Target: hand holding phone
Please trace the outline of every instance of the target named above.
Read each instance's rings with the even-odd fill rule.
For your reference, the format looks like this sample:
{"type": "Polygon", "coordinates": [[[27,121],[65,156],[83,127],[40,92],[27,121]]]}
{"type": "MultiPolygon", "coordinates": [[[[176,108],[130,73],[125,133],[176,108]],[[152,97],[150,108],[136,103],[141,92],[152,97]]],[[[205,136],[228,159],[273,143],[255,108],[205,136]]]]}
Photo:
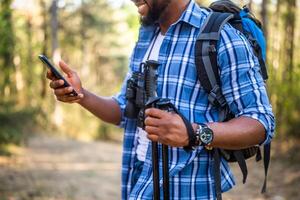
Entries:
{"type": "Polygon", "coordinates": [[[43,61],[49,69],[47,72],[47,78],[51,80],[50,85],[50,86],[53,90],[57,100],[62,102],[69,103],[79,103],[83,101],[84,95],[83,93],[84,91],[82,87],[80,79],[76,72],[70,68],[67,64],[62,61],[59,62],[59,65],[63,72],[66,74],[67,78],[65,79],[60,73],[56,73],[54,69],[58,72],[58,70],[52,65],[48,59],[41,55],[40,57],[41,61],[43,61]],[[75,94],[73,93],[76,92],[75,94]]]}
{"type": "MultiPolygon", "coordinates": [[[[57,69],[49,60],[45,55],[39,55],[39,58],[52,73],[56,79],[61,80],[65,81],[64,82],[64,84],[60,87],[58,88],[62,88],[71,87],[71,85],[57,69]]],[[[69,96],[73,97],[78,96],[78,93],[73,89],[70,93],[66,94],[69,96]]]]}

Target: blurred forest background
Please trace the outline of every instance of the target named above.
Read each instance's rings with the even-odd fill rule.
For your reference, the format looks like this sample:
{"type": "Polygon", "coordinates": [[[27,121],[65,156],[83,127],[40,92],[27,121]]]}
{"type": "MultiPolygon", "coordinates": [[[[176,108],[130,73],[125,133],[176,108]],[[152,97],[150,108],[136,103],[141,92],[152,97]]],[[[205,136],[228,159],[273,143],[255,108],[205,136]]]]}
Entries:
{"type": "MultiPolygon", "coordinates": [[[[131,1],[97,0],[1,0],[0,15],[0,68],[1,72],[0,81],[0,143],[20,142],[23,137],[36,131],[31,128],[38,128],[42,130],[65,134],[74,138],[85,139],[105,139],[110,138],[112,132],[119,132],[115,128],[101,122],[78,106],[61,104],[57,102],[48,86],[48,82],[45,78],[45,69],[37,58],[40,53],[47,55],[56,63],[61,57],[68,63],[80,74],[84,87],[98,94],[105,95],[113,95],[118,91],[127,69],[130,52],[137,38],[139,22],[137,13],[131,1]]],[[[276,138],[300,137],[300,58],[296,55],[300,54],[300,26],[298,0],[249,0],[236,2],[242,5],[246,3],[263,23],[268,42],[268,65],[270,76],[268,83],[269,92],[277,122],[276,138]]],[[[198,1],[203,5],[208,5],[211,1],[198,1]]]]}
{"type": "MultiPolygon", "coordinates": [[[[80,74],[84,87],[100,95],[112,95],[118,92],[127,69],[130,52],[137,38],[139,22],[137,13],[131,1],[95,0],[1,0],[0,17],[0,143],[19,143],[24,137],[38,128],[47,132],[63,133],[75,138],[84,139],[108,139],[111,132],[119,132],[115,128],[101,122],[90,114],[79,107],[74,105],[66,105],[57,102],[48,86],[48,82],[45,78],[45,69],[37,57],[41,53],[47,55],[56,63],[61,57],[68,63],[80,74]]],[[[240,5],[247,4],[259,19],[263,22],[268,42],[268,65],[270,76],[268,83],[269,92],[277,122],[276,138],[300,137],[300,60],[299,56],[300,48],[300,10],[297,6],[297,0],[255,0],[251,1],[237,1],[240,5]]],[[[203,5],[208,5],[211,1],[198,1],[203,5]]]]}
{"type": "Polygon", "coordinates": [[[32,128],[66,135],[74,138],[87,140],[94,139],[107,139],[114,128],[103,123],[78,106],[72,105],[65,105],[57,102],[48,86],[49,82],[45,77],[46,70],[38,58],[38,54],[45,54],[56,64],[62,58],[80,74],[84,87],[98,94],[110,96],[117,93],[126,72],[128,64],[128,57],[136,39],[139,23],[134,7],[129,2],[100,0],[26,0],[1,0],[0,15],[0,66],[1,70],[0,83],[0,143],[19,142],[30,133],[35,132],[32,128]]]}
{"type": "MultiPolygon", "coordinates": [[[[62,58],[80,75],[84,87],[100,95],[110,96],[118,92],[128,67],[128,58],[135,43],[138,35],[139,21],[136,9],[129,0],[0,0],[0,144],[0,154],[9,155],[10,146],[26,144],[27,139],[34,135],[48,133],[83,141],[104,140],[122,140],[122,133],[118,128],[105,124],[78,106],[58,103],[48,86],[50,82],[45,78],[46,70],[38,59],[38,54],[46,54],[55,64],[62,58]]],[[[292,148],[300,149],[298,143],[300,136],[300,73],[300,50],[300,0],[235,0],[238,4],[243,5],[247,4],[256,16],[262,21],[268,44],[267,60],[269,73],[268,90],[277,122],[276,141],[286,141],[285,154],[292,148]]],[[[205,0],[198,0],[203,5],[207,5],[213,1],[205,0]]],[[[292,154],[288,154],[290,159],[295,159],[292,154]]]]}

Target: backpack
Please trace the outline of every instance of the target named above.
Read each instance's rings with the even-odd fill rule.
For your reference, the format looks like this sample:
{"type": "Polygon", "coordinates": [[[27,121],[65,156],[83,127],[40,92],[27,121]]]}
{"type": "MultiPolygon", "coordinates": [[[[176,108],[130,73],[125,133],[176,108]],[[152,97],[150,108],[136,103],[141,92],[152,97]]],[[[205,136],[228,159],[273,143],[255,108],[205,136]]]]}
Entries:
{"type": "MultiPolygon", "coordinates": [[[[250,12],[248,8],[241,8],[229,0],[220,0],[213,3],[209,6],[209,10],[211,11],[204,24],[197,39],[195,47],[195,62],[197,71],[197,75],[203,88],[208,94],[208,101],[214,106],[218,107],[220,112],[219,117],[219,121],[227,121],[235,117],[230,111],[225,99],[222,93],[220,85],[220,76],[217,63],[217,44],[220,37],[221,30],[226,23],[228,23],[245,35],[253,49],[254,54],[258,59],[260,66],[260,72],[265,82],[268,78],[267,69],[265,61],[266,59],[266,43],[261,24],[250,12]]],[[[256,155],[256,161],[260,161],[262,157],[259,145],[239,150],[229,150],[217,148],[213,149],[214,167],[215,185],[216,195],[218,200],[222,200],[221,191],[221,186],[220,163],[221,156],[229,162],[237,162],[243,175],[243,183],[245,183],[248,175],[246,160],[256,155]]],[[[265,178],[262,189],[262,193],[266,192],[267,177],[270,158],[271,143],[264,145],[264,166],[265,178]]]]}

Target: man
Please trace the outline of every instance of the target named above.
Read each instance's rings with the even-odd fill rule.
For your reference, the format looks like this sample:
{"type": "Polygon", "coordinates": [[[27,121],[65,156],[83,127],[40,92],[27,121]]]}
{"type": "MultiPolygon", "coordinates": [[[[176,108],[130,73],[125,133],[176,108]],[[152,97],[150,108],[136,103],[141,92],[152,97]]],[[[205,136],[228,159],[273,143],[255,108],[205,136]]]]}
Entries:
{"type": "MultiPolygon", "coordinates": [[[[195,41],[209,12],[197,6],[193,0],[136,0],[134,2],[141,16],[142,25],[140,31],[139,38],[131,58],[129,71],[120,94],[109,98],[97,96],[84,89],[77,74],[63,62],[60,62],[60,66],[73,86],[68,88],[58,88],[63,84],[63,80],[55,80],[49,71],[48,78],[52,80],[50,85],[59,101],[79,104],[104,121],[121,126],[125,129],[124,138],[122,170],[122,199],[152,199],[153,194],[150,139],[171,146],[169,154],[170,176],[170,199],[215,199],[216,195],[214,186],[213,159],[211,154],[207,147],[216,147],[230,149],[239,149],[261,144],[269,143],[273,136],[274,128],[274,119],[267,95],[264,83],[260,75],[258,62],[246,40],[241,34],[230,26],[226,24],[221,33],[221,39],[218,45],[218,62],[220,70],[222,90],[231,111],[235,114],[235,118],[227,122],[218,122],[218,110],[208,102],[206,93],[201,86],[197,76],[194,58],[195,41]],[[145,132],[137,127],[136,120],[124,117],[125,104],[126,80],[130,77],[133,71],[139,70],[139,64],[149,59],[156,60],[160,63],[158,70],[158,82],[157,93],[159,97],[170,99],[175,106],[191,123],[195,132],[199,130],[199,124],[206,124],[208,129],[212,131],[213,137],[209,144],[201,145],[189,152],[182,149],[189,144],[189,137],[184,123],[179,115],[162,111],[154,108],[146,110],[145,132]],[[80,94],[76,97],[71,97],[67,95],[73,88],[80,94]]],[[[221,174],[222,192],[229,191],[235,184],[227,162],[221,159],[221,174]]]]}

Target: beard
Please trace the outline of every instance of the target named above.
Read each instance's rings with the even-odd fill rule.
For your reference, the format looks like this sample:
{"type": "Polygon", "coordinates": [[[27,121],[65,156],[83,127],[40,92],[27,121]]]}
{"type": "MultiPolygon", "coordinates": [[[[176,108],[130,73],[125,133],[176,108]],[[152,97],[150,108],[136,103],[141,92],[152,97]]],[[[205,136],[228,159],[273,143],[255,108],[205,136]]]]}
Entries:
{"type": "MultiPolygon", "coordinates": [[[[152,6],[149,9],[149,11],[147,15],[143,17],[140,18],[140,23],[141,21],[142,26],[151,26],[156,24],[161,16],[168,6],[170,4],[171,0],[163,0],[163,2],[161,3],[157,3],[157,0],[153,0],[152,6]]],[[[148,2],[147,5],[149,6],[148,2]]]]}

